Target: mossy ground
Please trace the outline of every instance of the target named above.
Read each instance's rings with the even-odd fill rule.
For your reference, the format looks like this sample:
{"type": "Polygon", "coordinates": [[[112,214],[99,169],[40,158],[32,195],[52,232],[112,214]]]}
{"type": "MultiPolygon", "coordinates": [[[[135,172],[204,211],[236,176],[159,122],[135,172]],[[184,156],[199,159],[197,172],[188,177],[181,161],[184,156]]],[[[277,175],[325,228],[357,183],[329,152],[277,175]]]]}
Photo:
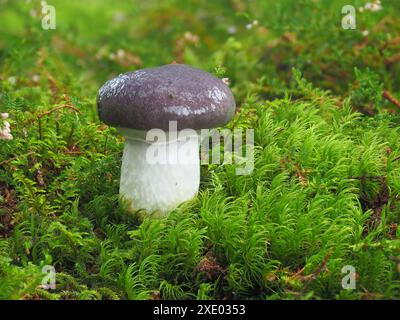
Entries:
{"type": "MultiPolygon", "coordinates": [[[[400,219],[400,109],[393,97],[400,97],[400,59],[397,52],[400,45],[400,2],[382,1],[382,11],[357,13],[357,30],[341,30],[341,7],[349,1],[195,1],[138,1],[130,2],[100,1],[48,1],[56,7],[57,29],[42,30],[40,1],[4,1],[0,2],[0,64],[1,112],[9,113],[13,140],[0,142],[0,299],[223,299],[239,298],[266,299],[400,299],[400,232],[397,227],[400,219]],[[127,210],[117,199],[123,140],[114,129],[101,124],[97,117],[95,99],[98,88],[106,80],[121,72],[173,62],[189,63],[229,79],[238,104],[238,112],[229,127],[255,129],[255,165],[251,175],[235,175],[236,164],[202,166],[201,192],[197,198],[181,206],[162,219],[143,219],[127,210]],[[53,265],[57,272],[57,289],[47,291],[40,287],[44,265],[53,265]],[[356,290],[342,289],[342,267],[352,265],[356,271],[356,290]]],[[[365,5],[366,1],[353,1],[356,8],[365,5]]]]}

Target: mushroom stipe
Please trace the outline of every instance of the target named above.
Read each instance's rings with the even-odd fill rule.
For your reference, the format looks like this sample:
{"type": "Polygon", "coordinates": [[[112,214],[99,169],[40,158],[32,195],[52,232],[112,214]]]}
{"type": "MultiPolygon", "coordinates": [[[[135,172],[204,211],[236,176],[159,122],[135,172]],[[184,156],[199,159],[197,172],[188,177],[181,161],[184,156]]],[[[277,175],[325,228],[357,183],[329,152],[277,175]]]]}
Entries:
{"type": "Polygon", "coordinates": [[[100,88],[97,98],[98,113],[101,120],[107,124],[116,127],[126,137],[122,161],[120,187],[120,196],[129,202],[131,209],[145,209],[150,212],[159,211],[163,216],[183,202],[191,199],[196,196],[200,182],[199,138],[197,130],[222,126],[229,122],[235,111],[235,101],[231,91],[223,81],[206,72],[190,66],[179,64],[171,64],[155,68],[144,69],[126,73],[108,81],[100,88]]]}

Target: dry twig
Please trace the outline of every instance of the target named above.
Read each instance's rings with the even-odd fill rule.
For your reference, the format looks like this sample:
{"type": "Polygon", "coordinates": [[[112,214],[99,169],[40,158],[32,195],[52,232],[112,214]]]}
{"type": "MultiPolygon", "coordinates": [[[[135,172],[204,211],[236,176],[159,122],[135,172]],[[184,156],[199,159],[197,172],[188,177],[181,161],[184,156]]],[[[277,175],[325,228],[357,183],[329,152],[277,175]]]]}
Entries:
{"type": "Polygon", "coordinates": [[[383,97],[399,108],[400,108],[400,101],[395,98],[391,93],[386,90],[384,90],[382,94],[383,97]]]}
{"type": "Polygon", "coordinates": [[[8,159],[1,162],[0,161],[0,166],[3,166],[14,160],[15,160],[22,156],[28,156],[33,154],[35,152],[31,151],[26,154],[20,155],[18,155],[8,159]]]}

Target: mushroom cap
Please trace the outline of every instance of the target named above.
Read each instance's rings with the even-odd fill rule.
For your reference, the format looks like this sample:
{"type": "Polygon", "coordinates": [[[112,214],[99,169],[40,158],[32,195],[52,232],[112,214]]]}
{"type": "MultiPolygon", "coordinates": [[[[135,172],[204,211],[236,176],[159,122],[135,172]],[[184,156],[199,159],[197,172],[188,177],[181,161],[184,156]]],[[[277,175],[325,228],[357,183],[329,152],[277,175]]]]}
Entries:
{"type": "Polygon", "coordinates": [[[178,130],[188,128],[192,129],[211,128],[221,126],[227,123],[233,117],[235,110],[235,101],[231,91],[226,84],[214,76],[199,69],[184,64],[170,64],[155,68],[149,68],[122,74],[115,78],[108,81],[100,88],[97,98],[97,106],[100,119],[107,124],[118,127],[142,130],[149,130],[155,128],[168,130],[169,121],[177,121],[178,130]]]}

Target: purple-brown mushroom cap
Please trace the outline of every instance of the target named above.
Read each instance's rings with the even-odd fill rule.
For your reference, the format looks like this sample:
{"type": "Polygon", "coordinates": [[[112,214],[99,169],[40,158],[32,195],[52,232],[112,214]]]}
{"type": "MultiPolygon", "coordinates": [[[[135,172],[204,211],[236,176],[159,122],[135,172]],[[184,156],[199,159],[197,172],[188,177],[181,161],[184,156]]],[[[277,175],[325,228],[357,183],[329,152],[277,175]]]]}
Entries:
{"type": "Polygon", "coordinates": [[[187,128],[194,129],[210,128],[222,126],[231,120],[235,111],[235,100],[228,86],[221,80],[208,73],[193,67],[181,64],[170,64],[161,67],[144,69],[133,72],[124,73],[115,78],[108,81],[100,88],[97,98],[97,106],[100,119],[107,124],[117,127],[141,130],[149,130],[155,128],[168,130],[169,121],[177,121],[178,130],[187,128]]]}

